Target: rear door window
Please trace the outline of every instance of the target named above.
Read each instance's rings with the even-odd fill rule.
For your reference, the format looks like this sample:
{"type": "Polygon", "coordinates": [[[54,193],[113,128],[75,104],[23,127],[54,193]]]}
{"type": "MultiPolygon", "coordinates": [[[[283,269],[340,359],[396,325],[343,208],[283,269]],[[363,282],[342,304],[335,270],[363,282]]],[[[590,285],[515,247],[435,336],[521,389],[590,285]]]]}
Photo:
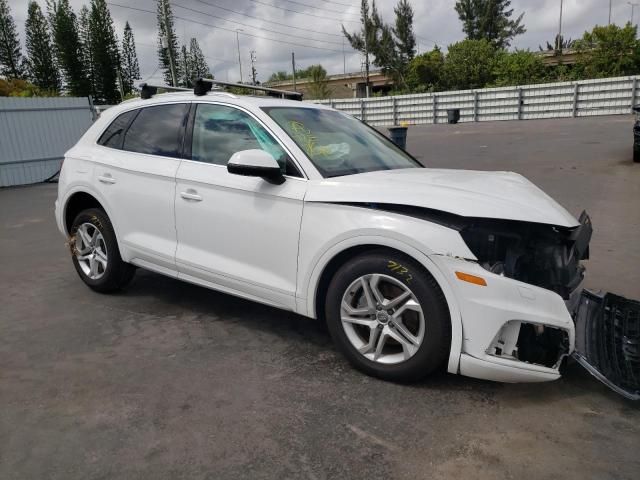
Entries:
{"type": "Polygon", "coordinates": [[[138,112],[140,110],[135,110],[123,113],[116,117],[102,135],[98,141],[99,144],[107,147],[120,149],[122,145],[123,134],[126,128],[138,112]]]}
{"type": "Polygon", "coordinates": [[[130,126],[125,135],[123,149],[128,151],[176,158],[181,157],[184,132],[189,104],[170,104],[143,108],[130,126]]]}

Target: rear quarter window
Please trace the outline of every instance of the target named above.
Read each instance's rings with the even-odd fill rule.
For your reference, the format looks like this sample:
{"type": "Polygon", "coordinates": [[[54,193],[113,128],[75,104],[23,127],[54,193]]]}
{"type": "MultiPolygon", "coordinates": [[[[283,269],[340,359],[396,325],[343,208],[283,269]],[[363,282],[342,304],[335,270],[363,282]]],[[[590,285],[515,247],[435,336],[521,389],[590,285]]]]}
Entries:
{"type": "Polygon", "coordinates": [[[100,145],[112,148],[121,148],[122,144],[123,134],[132,119],[135,117],[139,110],[133,110],[121,114],[115,118],[109,126],[99,138],[98,143],[100,145]]]}
{"type": "Polygon", "coordinates": [[[189,104],[170,104],[142,108],[126,132],[124,141],[123,149],[128,151],[176,158],[181,156],[183,139],[189,104]]]}

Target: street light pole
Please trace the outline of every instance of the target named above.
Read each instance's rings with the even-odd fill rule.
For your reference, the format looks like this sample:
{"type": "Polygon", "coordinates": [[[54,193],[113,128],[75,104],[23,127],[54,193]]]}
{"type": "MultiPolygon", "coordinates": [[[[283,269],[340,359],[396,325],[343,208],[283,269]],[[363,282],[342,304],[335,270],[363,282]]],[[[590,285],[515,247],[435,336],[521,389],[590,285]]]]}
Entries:
{"type": "Polygon", "coordinates": [[[631,18],[630,22],[632,26],[633,25],[634,19],[635,7],[639,5],[639,3],[626,2],[631,6],[631,18]]]}
{"type": "Polygon", "coordinates": [[[609,10],[608,25],[612,24],[611,23],[612,5],[612,0],[609,0],[609,10]]]}
{"type": "Polygon", "coordinates": [[[559,26],[559,30],[556,44],[556,50],[558,50],[560,54],[561,56],[562,54],[562,46],[563,48],[562,42],[563,44],[562,37],[562,26],[563,4],[563,0],[560,0],[560,5],[559,26]]]}
{"type": "Polygon", "coordinates": [[[242,83],[242,72],[241,59],[239,43],[239,32],[244,30],[240,29],[236,29],[237,48],[238,58],[239,67],[240,79],[240,83],[242,83]]]}

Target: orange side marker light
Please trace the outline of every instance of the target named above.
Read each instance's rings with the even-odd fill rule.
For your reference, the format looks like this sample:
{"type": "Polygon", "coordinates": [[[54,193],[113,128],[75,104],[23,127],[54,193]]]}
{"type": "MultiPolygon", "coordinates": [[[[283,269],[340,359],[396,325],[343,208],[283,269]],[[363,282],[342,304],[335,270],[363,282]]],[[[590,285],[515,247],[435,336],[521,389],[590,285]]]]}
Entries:
{"type": "Polygon", "coordinates": [[[484,278],[469,274],[457,271],[456,270],[455,274],[458,279],[466,282],[481,286],[487,286],[486,280],[484,278]]]}

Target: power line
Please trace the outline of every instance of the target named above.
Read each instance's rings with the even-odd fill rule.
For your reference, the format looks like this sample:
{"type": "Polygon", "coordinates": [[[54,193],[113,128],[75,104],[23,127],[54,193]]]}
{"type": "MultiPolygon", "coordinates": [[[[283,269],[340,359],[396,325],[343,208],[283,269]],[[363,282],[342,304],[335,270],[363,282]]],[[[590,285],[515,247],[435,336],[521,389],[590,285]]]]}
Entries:
{"type": "MultiPolygon", "coordinates": [[[[234,60],[230,60],[222,58],[215,57],[205,56],[206,59],[214,62],[231,63],[236,63],[236,61],[234,60]]],[[[138,42],[136,40],[136,46],[141,46],[151,48],[157,48],[157,45],[150,44],[138,42]]]]}
{"type": "Polygon", "coordinates": [[[352,23],[360,23],[360,20],[343,20],[338,18],[328,17],[298,11],[274,5],[258,0],[249,0],[255,3],[279,9],[285,11],[308,16],[329,20],[338,21],[343,22],[341,21],[352,23]]]}
{"type": "Polygon", "coordinates": [[[421,35],[414,34],[416,38],[421,39],[419,40],[425,41],[431,43],[435,45],[438,45],[438,42],[435,41],[427,38],[425,37],[419,36],[421,35]]]}
{"type": "Polygon", "coordinates": [[[207,2],[203,0],[194,0],[194,1],[216,8],[232,13],[246,17],[258,20],[262,22],[270,23],[276,25],[285,27],[304,31],[308,33],[313,33],[331,36],[340,37],[344,36],[341,34],[335,34],[313,30],[303,27],[298,27],[284,23],[268,20],[230,9],[213,3],[207,2]]]}
{"type": "MultiPolygon", "coordinates": [[[[342,53],[342,51],[328,48],[306,45],[285,41],[243,32],[242,35],[266,40],[278,43],[292,45],[304,48],[308,48],[333,52],[338,53],[342,53]]],[[[235,32],[235,30],[210,24],[179,16],[174,16],[174,18],[189,22],[213,28],[230,32],[235,32]]],[[[130,10],[138,11],[155,15],[156,11],[147,10],[135,7],[127,6],[111,2],[107,2],[108,5],[114,6],[130,10]]]]}
{"type": "Polygon", "coordinates": [[[295,4],[321,11],[322,12],[338,13],[340,14],[354,16],[359,16],[359,14],[352,14],[337,10],[321,8],[311,5],[296,1],[297,0],[284,0],[284,1],[295,4]]]}
{"type": "MultiPolygon", "coordinates": [[[[258,30],[277,34],[281,35],[282,33],[275,30],[253,26],[249,24],[244,23],[233,20],[229,20],[223,17],[218,16],[205,12],[178,4],[173,1],[173,6],[199,14],[225,21],[226,22],[233,23],[258,30]]],[[[311,40],[307,37],[298,35],[291,34],[287,34],[288,37],[292,37],[299,38],[305,40],[311,40]]],[[[326,43],[330,43],[338,45],[342,45],[342,43],[333,41],[323,40],[314,40],[316,41],[326,43]]]]}
{"type": "Polygon", "coordinates": [[[359,5],[355,4],[351,4],[353,5],[337,2],[330,0],[321,0],[327,3],[330,3],[348,7],[359,7],[359,5]]]}

